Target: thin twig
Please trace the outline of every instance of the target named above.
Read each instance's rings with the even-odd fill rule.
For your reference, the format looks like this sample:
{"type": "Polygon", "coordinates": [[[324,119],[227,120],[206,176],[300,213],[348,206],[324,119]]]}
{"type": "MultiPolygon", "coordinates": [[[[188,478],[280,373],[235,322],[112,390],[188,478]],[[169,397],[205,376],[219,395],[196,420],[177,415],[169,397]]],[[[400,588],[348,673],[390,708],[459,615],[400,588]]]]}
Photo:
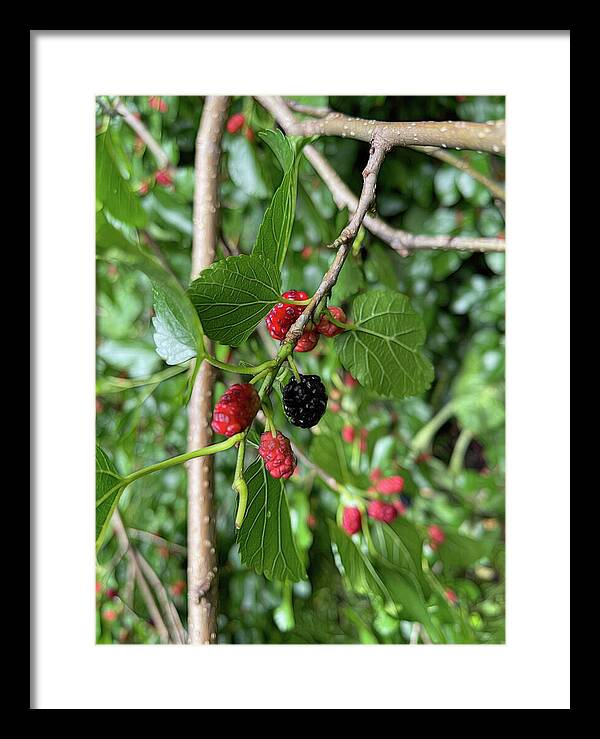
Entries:
{"type": "Polygon", "coordinates": [[[142,530],[130,527],[128,527],[128,533],[135,538],[166,547],[172,551],[184,556],[188,553],[186,547],[170,541],[156,534],[142,530]]]}
{"type": "Polygon", "coordinates": [[[133,114],[121,100],[117,98],[114,105],[114,110],[122,116],[125,121],[146,145],[153,155],[158,165],[159,169],[164,169],[169,167],[170,163],[169,157],[165,151],[152,135],[143,122],[133,114]]]}
{"type": "MultiPolygon", "coordinates": [[[[216,586],[217,566],[215,520],[213,500],[214,487],[213,456],[209,455],[189,462],[187,466],[188,480],[188,630],[190,644],[208,644],[216,642],[216,616],[218,591],[216,586]]],[[[229,101],[226,96],[206,96],[196,142],[192,261],[191,278],[193,279],[214,260],[218,230],[218,176],[222,138],[229,101]]],[[[215,369],[207,362],[203,362],[193,387],[188,413],[188,451],[207,446],[211,440],[210,418],[211,420],[215,369]]]]}
{"type": "Polygon", "coordinates": [[[501,184],[483,174],[477,170],[467,161],[461,157],[456,156],[445,150],[434,147],[426,147],[414,146],[409,148],[411,148],[452,166],[469,175],[469,176],[483,185],[497,198],[504,202],[506,198],[505,189],[501,184]]]}
{"type": "MultiPolygon", "coordinates": [[[[289,131],[290,135],[308,136],[317,135],[334,136],[371,142],[376,134],[390,147],[434,146],[443,148],[468,149],[500,154],[505,154],[505,122],[501,120],[478,123],[463,121],[454,121],[438,122],[433,121],[385,122],[373,119],[369,120],[349,116],[336,112],[331,112],[323,117],[301,121],[294,119],[289,131]]],[[[279,96],[257,96],[258,101],[266,107],[275,100],[285,105],[285,101],[279,96]]]]}
{"type": "Polygon", "coordinates": [[[161,643],[169,643],[169,632],[162,617],[159,609],[155,601],[149,586],[145,578],[138,560],[136,551],[130,544],[126,530],[118,510],[115,510],[112,517],[112,526],[121,548],[125,549],[131,566],[135,572],[135,579],[153,624],[158,633],[161,643]]]}
{"type": "Polygon", "coordinates": [[[142,570],[148,582],[153,588],[167,622],[170,638],[174,643],[185,644],[187,640],[187,636],[177,610],[171,608],[172,604],[166,589],[155,571],[139,551],[136,551],[137,559],[142,570]]]}

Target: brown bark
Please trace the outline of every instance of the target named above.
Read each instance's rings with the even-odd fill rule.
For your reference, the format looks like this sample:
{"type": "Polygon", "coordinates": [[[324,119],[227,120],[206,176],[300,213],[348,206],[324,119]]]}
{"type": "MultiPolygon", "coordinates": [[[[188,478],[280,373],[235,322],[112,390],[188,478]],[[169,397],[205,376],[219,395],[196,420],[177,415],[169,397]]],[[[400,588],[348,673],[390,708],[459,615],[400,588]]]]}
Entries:
{"type": "MultiPolygon", "coordinates": [[[[190,644],[208,644],[216,642],[216,622],[218,595],[217,582],[217,560],[215,530],[213,455],[192,460],[187,464],[188,486],[188,633],[190,644]]],[[[193,246],[191,278],[193,279],[214,260],[218,229],[218,177],[222,137],[229,101],[227,96],[206,96],[196,142],[193,246]]],[[[188,450],[193,450],[210,445],[212,438],[210,423],[213,405],[214,368],[204,361],[193,388],[188,411],[188,450]]]]}

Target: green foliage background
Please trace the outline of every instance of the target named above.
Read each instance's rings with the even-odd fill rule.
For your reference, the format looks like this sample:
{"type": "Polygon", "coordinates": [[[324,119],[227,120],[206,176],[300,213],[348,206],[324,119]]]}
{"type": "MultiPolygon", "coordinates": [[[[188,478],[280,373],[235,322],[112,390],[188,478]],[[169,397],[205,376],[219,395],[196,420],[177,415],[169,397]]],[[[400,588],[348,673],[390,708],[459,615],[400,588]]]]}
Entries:
{"type": "MultiPolygon", "coordinates": [[[[296,475],[285,484],[295,541],[309,578],[294,584],[272,581],[242,566],[233,528],[236,502],[231,487],[236,459],[233,450],[215,456],[219,573],[219,641],[225,643],[408,643],[418,621],[435,642],[496,643],[504,642],[504,255],[422,251],[403,259],[366,232],[358,255],[345,266],[331,302],[349,307],[351,296],[388,288],[406,294],[426,325],[425,353],[435,368],[435,380],[427,393],[402,400],[388,399],[345,383],[334,342],[322,340],[313,354],[297,356],[303,372],[320,374],[330,393],[330,408],[316,434],[289,426],[278,407],[275,421],[313,461],[337,479],[365,480],[373,469],[404,476],[412,507],[390,528],[376,523],[370,528],[374,547],[386,557],[378,585],[365,576],[359,560],[365,555],[336,525],[340,500],[302,461],[296,475]],[[339,443],[343,424],[367,429],[367,452],[339,443]],[[423,546],[428,524],[440,524],[448,537],[437,553],[423,546]],[[406,569],[418,585],[402,591],[402,579],[385,576],[391,567],[406,569]],[[469,441],[464,458],[452,454],[458,438],[469,441]],[[457,592],[458,604],[450,607],[443,593],[447,587],[457,592]]],[[[152,283],[134,264],[99,257],[97,265],[97,437],[121,474],[185,451],[187,374],[164,364],[154,345],[152,283]]],[[[110,97],[98,100],[97,115],[99,147],[108,147],[115,170],[99,172],[99,180],[120,190],[120,227],[138,227],[182,285],[188,286],[191,254],[194,143],[203,102],[201,97],[165,97],[167,112],[152,110],[146,97],[130,97],[123,101],[140,116],[176,166],[173,187],[163,187],[155,182],[156,161],[119,116],[107,118],[110,97]],[[137,192],[147,182],[147,195],[137,192]]],[[[377,212],[391,223],[413,233],[495,236],[504,231],[504,219],[486,189],[464,173],[415,151],[394,149],[383,164],[377,188],[377,212]]],[[[133,484],[124,494],[119,507],[134,542],[159,575],[185,622],[186,479],[183,467],[176,467],[133,484]]],[[[220,258],[229,255],[226,243],[250,254],[266,209],[282,175],[265,141],[241,133],[225,135],[220,187],[221,209],[220,258]]],[[[333,254],[321,247],[336,238],[348,214],[338,212],[330,192],[300,155],[297,211],[282,277],[282,289],[315,290],[333,254]]],[[[158,639],[139,594],[129,606],[123,603],[130,572],[114,537],[110,534],[97,555],[97,640],[101,643],[156,643],[158,639]]],[[[363,117],[385,120],[488,120],[504,117],[504,99],[493,97],[312,97],[311,102],[363,117]]],[[[359,142],[328,137],[315,143],[344,180],[358,194],[368,146],[359,142]]],[[[237,348],[218,346],[219,359],[256,364],[272,357],[256,331],[237,348]]],[[[234,98],[230,112],[243,112],[253,132],[274,129],[272,118],[250,98],[234,98]]],[[[502,158],[464,151],[473,166],[498,180],[504,178],[502,158]]],[[[220,376],[215,392],[218,398],[232,378],[220,376]]]]}

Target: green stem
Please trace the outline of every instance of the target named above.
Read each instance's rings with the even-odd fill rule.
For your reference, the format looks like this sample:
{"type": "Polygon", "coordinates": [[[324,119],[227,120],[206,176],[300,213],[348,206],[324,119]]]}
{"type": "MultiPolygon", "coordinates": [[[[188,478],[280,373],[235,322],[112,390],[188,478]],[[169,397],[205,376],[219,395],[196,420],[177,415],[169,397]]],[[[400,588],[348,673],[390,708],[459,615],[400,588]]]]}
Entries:
{"type": "Polygon", "coordinates": [[[240,528],[244,519],[247,504],[248,494],[248,490],[247,485],[243,477],[243,469],[245,454],[246,432],[244,432],[239,444],[234,479],[232,486],[233,490],[238,493],[238,506],[235,521],[235,528],[238,529],[240,528]]]}
{"type": "Polygon", "coordinates": [[[336,326],[345,330],[358,330],[358,325],[351,323],[345,323],[338,320],[334,318],[332,314],[328,311],[324,311],[323,313],[326,317],[329,322],[336,326]]]}
{"type": "Polygon", "coordinates": [[[300,381],[300,376],[294,359],[293,358],[290,354],[287,358],[288,363],[293,373],[296,380],[296,381],[300,381]]]}
{"type": "Polygon", "coordinates": [[[250,374],[255,375],[261,373],[265,370],[274,366],[276,360],[269,360],[255,367],[249,366],[229,364],[230,363],[223,362],[210,355],[206,355],[204,358],[207,362],[213,366],[221,369],[227,371],[240,374],[250,374]]]}
{"type": "Polygon", "coordinates": [[[473,433],[467,429],[462,429],[462,430],[455,444],[449,464],[448,470],[451,475],[454,476],[458,475],[462,471],[466,452],[473,437],[473,433]]]}
{"type": "Polygon", "coordinates": [[[293,300],[282,297],[281,302],[287,305],[301,306],[305,306],[309,304],[310,303],[310,299],[302,300],[293,300]]]}
{"type": "Polygon", "coordinates": [[[262,402],[262,409],[265,416],[266,422],[266,430],[272,434],[273,438],[276,438],[276,427],[273,418],[272,411],[270,407],[270,403],[268,400],[262,402]]]}
{"type": "Polygon", "coordinates": [[[184,463],[192,459],[217,453],[228,449],[232,447],[243,438],[245,433],[241,432],[221,442],[173,457],[163,461],[138,470],[123,478],[124,485],[128,485],[140,478],[152,473],[169,468],[176,465],[184,463]]]}

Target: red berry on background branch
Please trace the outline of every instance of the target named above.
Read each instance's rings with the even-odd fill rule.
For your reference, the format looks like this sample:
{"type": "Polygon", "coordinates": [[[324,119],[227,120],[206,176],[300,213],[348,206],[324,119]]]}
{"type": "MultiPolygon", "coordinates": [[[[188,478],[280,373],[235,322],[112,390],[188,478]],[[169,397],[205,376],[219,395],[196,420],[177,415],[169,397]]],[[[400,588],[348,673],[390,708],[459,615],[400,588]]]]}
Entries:
{"type": "Polygon", "coordinates": [[[367,510],[369,517],[383,522],[390,523],[399,515],[393,505],[385,503],[381,501],[376,500],[369,503],[367,510]]]}
{"type": "Polygon", "coordinates": [[[265,467],[272,477],[279,479],[279,478],[288,479],[293,473],[297,463],[291,447],[290,441],[282,434],[277,432],[275,439],[271,432],[266,432],[261,435],[259,449],[259,454],[265,462],[265,467]]]}
{"type": "Polygon", "coordinates": [[[361,514],[359,508],[349,507],[345,507],[343,511],[342,524],[343,529],[351,536],[361,530],[361,514]]]}
{"type": "Polygon", "coordinates": [[[377,467],[372,470],[369,476],[371,481],[376,484],[382,477],[382,473],[380,469],[380,468],[377,467]]]}
{"type": "Polygon", "coordinates": [[[402,492],[404,485],[404,479],[400,476],[393,476],[380,479],[376,482],[376,491],[381,494],[388,495],[398,494],[402,492]]]}
{"type": "Polygon", "coordinates": [[[432,549],[435,550],[444,543],[446,537],[442,529],[434,524],[429,526],[427,530],[429,538],[429,542],[432,549]]]}
{"type": "Polygon", "coordinates": [[[302,335],[296,344],[294,351],[299,352],[308,352],[313,350],[319,341],[319,333],[313,329],[305,329],[302,335]]]}
{"type": "Polygon", "coordinates": [[[360,444],[359,446],[361,454],[366,452],[368,447],[367,445],[367,441],[368,433],[367,429],[361,429],[360,434],[360,444]]]}
{"type": "Polygon", "coordinates": [[[145,181],[141,183],[139,188],[138,189],[138,193],[141,197],[147,194],[149,190],[149,182],[145,181]]]}
{"type": "Polygon", "coordinates": [[[246,139],[251,143],[255,142],[255,136],[254,131],[250,128],[248,127],[245,132],[246,139]]]}
{"type": "Polygon", "coordinates": [[[243,126],[245,122],[245,118],[244,114],[240,113],[236,113],[229,118],[226,125],[226,129],[230,134],[234,134],[238,132],[243,126]]]}
{"type": "Polygon", "coordinates": [[[173,180],[170,173],[167,169],[163,169],[156,172],[155,177],[157,183],[162,186],[169,186],[173,184],[173,180]]]}
{"type": "Polygon", "coordinates": [[[162,113],[166,112],[168,109],[168,104],[159,96],[149,96],[148,101],[149,106],[154,110],[156,110],[162,113]]]}
{"type": "Polygon", "coordinates": [[[250,426],[260,406],[260,398],[254,386],[249,383],[232,385],[223,395],[217,403],[213,412],[212,427],[215,432],[230,437],[244,430],[250,426]]]}
{"type": "Polygon", "coordinates": [[[313,247],[312,247],[308,245],[302,249],[301,253],[301,257],[304,259],[308,259],[312,256],[313,252],[313,247]]]}
{"type": "Polygon", "coordinates": [[[105,593],[107,598],[111,599],[115,598],[118,594],[118,589],[108,588],[105,593]]]}
{"type": "Polygon", "coordinates": [[[344,426],[342,429],[342,437],[343,441],[349,444],[353,443],[355,436],[355,429],[351,426],[344,426]]]}
{"type": "Polygon", "coordinates": [[[171,593],[175,596],[179,596],[182,595],[186,588],[186,583],[182,580],[178,580],[170,586],[171,593]]]}
{"type": "Polygon", "coordinates": [[[97,581],[96,580],[95,589],[95,590],[97,594],[101,594],[103,591],[103,586],[101,582],[97,581]]]}
{"type": "MultiPolygon", "coordinates": [[[[298,306],[281,303],[277,303],[271,310],[266,317],[265,322],[270,335],[274,339],[282,341],[292,325],[304,310],[304,306],[298,306]]],[[[282,297],[292,300],[308,300],[308,294],[302,291],[291,290],[284,293],[282,297]]]]}
{"type": "Polygon", "coordinates": [[[349,372],[345,372],[344,375],[344,379],[343,381],[346,386],[352,388],[358,386],[358,382],[349,372]]]}
{"type": "MultiPolygon", "coordinates": [[[[320,318],[319,322],[316,325],[316,330],[320,333],[329,338],[333,337],[345,331],[344,329],[337,326],[330,321],[328,316],[324,313],[320,318]]],[[[344,311],[340,308],[335,306],[332,306],[327,309],[334,319],[345,324],[347,318],[344,311]]]]}
{"type": "Polygon", "coordinates": [[[109,609],[104,611],[102,615],[104,619],[105,620],[109,622],[114,622],[117,618],[117,612],[111,609],[109,609]]]}
{"type": "Polygon", "coordinates": [[[457,601],[459,600],[457,595],[452,589],[448,588],[445,590],[445,594],[446,598],[451,605],[455,605],[459,602],[457,601]]]}

